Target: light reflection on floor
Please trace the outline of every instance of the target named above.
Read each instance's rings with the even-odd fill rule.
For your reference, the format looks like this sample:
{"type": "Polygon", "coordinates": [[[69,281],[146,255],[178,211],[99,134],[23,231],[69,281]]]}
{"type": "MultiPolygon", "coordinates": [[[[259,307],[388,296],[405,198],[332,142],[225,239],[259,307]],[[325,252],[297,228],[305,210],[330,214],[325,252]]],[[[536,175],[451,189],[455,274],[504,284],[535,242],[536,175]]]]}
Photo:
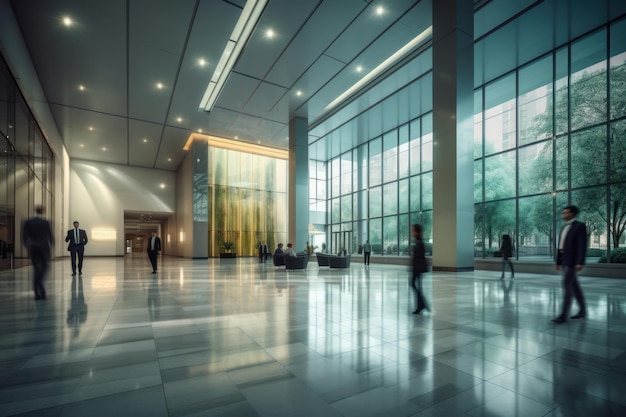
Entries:
{"type": "Polygon", "coordinates": [[[164,257],[157,275],[152,274],[147,256],[120,258],[86,258],[82,279],[72,280],[69,260],[54,262],[46,285],[48,300],[35,302],[31,288],[30,267],[0,273],[0,416],[309,416],[609,416],[626,415],[626,287],[621,279],[581,278],[588,305],[588,318],[556,326],[550,321],[561,308],[560,278],[556,275],[519,274],[513,279],[499,280],[499,272],[427,273],[424,286],[434,311],[418,316],[409,313],[413,310],[406,266],[353,264],[346,270],[319,268],[313,259],[306,271],[288,272],[269,264],[258,264],[255,258],[196,260],[164,257]]]}

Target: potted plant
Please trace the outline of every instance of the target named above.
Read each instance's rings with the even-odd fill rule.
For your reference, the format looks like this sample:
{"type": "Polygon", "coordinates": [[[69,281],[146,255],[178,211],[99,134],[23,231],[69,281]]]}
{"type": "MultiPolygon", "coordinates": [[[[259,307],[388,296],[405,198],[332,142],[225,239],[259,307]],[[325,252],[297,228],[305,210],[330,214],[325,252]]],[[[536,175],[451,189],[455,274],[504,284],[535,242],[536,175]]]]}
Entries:
{"type": "Polygon", "coordinates": [[[236,253],[232,251],[234,250],[235,246],[234,242],[230,241],[222,241],[221,245],[222,250],[224,251],[220,253],[220,258],[236,258],[236,253]]]}

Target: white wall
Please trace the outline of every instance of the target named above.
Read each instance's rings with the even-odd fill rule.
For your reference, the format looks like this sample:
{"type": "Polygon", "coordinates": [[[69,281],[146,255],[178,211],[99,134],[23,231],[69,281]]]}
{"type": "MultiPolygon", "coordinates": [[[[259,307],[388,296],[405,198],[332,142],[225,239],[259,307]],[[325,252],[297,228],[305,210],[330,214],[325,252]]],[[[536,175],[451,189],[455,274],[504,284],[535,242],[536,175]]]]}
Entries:
{"type": "Polygon", "coordinates": [[[176,255],[191,258],[193,257],[193,166],[193,155],[190,151],[181,164],[177,172],[176,203],[176,221],[177,231],[174,237],[177,244],[176,255]]]}
{"type": "Polygon", "coordinates": [[[176,208],[176,173],[169,171],[126,166],[74,159],[70,161],[69,217],[63,226],[64,234],[58,238],[64,239],[66,231],[70,229],[74,220],[79,221],[81,227],[87,231],[89,242],[85,252],[85,256],[123,256],[125,252],[124,217],[124,210],[167,213],[174,213],[176,208]],[[166,186],[161,189],[161,183],[166,186]]]}

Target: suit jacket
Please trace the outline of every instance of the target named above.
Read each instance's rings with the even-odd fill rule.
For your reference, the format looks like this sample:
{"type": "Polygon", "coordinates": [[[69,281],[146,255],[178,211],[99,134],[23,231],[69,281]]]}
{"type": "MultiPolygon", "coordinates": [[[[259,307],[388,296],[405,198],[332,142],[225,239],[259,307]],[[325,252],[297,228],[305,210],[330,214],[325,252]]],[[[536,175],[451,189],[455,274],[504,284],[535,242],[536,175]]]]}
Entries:
{"type": "Polygon", "coordinates": [[[83,247],[88,243],[88,240],[86,232],[84,229],[78,229],[79,233],[79,242],[77,245],[74,241],[74,228],[68,230],[67,235],[64,242],[69,242],[67,250],[70,251],[83,247]]]}
{"type": "MultiPolygon", "coordinates": [[[[155,242],[155,247],[154,251],[158,251],[157,252],[161,250],[161,242],[159,237],[156,237],[155,242]]],[[[150,252],[151,250],[151,242],[152,238],[151,236],[148,240],[147,251],[150,252]]]]}
{"type": "MultiPolygon", "coordinates": [[[[557,250],[557,265],[569,266],[572,267],[576,265],[584,265],[587,246],[586,237],[586,227],[584,223],[574,220],[571,224],[564,241],[562,250],[557,250]]],[[[561,233],[559,233],[559,243],[557,248],[561,247],[560,240],[561,233]]]]}
{"type": "Polygon", "coordinates": [[[35,217],[26,221],[23,228],[23,240],[24,244],[28,249],[35,248],[39,248],[45,250],[49,250],[53,243],[53,233],[49,222],[41,217],[35,217]]]}

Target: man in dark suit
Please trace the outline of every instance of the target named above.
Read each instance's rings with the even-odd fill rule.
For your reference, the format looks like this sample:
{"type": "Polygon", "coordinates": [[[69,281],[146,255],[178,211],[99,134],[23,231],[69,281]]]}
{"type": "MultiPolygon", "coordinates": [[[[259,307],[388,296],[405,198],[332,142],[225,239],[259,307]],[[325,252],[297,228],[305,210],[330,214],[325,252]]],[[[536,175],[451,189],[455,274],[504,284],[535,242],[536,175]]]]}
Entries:
{"type": "Polygon", "coordinates": [[[72,277],[76,275],[76,259],[78,256],[78,270],[80,275],[82,275],[83,258],[84,254],[84,248],[88,241],[87,235],[85,230],[79,228],[79,222],[74,220],[73,225],[75,228],[68,230],[65,242],[69,242],[67,250],[71,252],[72,277]]]}
{"type": "Polygon", "coordinates": [[[158,255],[161,250],[161,243],[160,239],[157,235],[156,232],[152,232],[152,237],[148,240],[147,253],[153,268],[153,274],[157,272],[157,259],[158,255]]]}
{"type": "Polygon", "coordinates": [[[50,257],[50,249],[54,241],[51,227],[49,222],[42,217],[44,210],[40,207],[36,207],[36,216],[26,221],[23,228],[23,241],[29,252],[33,267],[34,272],[33,285],[34,283],[35,300],[45,300],[47,295],[43,286],[43,281],[48,268],[50,257]]]}
{"type": "Polygon", "coordinates": [[[585,259],[587,243],[586,228],[585,224],[574,219],[580,210],[575,206],[568,206],[563,209],[562,218],[566,223],[560,231],[556,265],[556,270],[563,270],[563,279],[564,297],[562,313],[551,321],[558,323],[565,323],[567,319],[572,302],[572,298],[575,297],[580,309],[578,313],[570,318],[575,319],[580,319],[585,317],[586,313],[586,308],[584,295],[577,279],[577,272],[581,270],[585,263],[585,259]]]}

